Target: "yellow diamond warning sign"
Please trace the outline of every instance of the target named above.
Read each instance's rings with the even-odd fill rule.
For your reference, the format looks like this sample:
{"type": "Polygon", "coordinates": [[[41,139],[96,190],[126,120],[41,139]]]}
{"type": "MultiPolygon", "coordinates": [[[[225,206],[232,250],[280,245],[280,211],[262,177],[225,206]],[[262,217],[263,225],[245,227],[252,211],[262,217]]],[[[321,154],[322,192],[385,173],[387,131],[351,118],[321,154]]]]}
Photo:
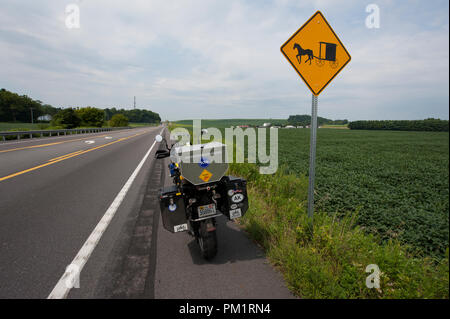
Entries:
{"type": "Polygon", "coordinates": [[[208,182],[212,176],[213,174],[207,170],[205,168],[200,175],[199,178],[205,182],[208,182]]]}
{"type": "Polygon", "coordinates": [[[348,63],[351,59],[349,54],[337,36],[320,11],[317,11],[309,20],[282,45],[281,51],[310,89],[315,96],[319,95],[323,90],[348,63]]]}

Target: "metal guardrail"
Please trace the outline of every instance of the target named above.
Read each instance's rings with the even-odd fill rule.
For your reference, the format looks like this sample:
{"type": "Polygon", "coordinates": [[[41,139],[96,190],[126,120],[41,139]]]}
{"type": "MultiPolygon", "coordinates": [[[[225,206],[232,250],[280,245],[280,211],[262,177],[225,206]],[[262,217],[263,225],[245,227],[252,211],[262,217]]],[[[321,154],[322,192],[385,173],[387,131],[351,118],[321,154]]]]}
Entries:
{"type": "Polygon", "coordinates": [[[119,127],[115,128],[93,128],[71,129],[49,130],[43,130],[21,131],[6,131],[0,132],[0,141],[6,141],[6,136],[17,136],[17,140],[21,140],[21,136],[29,136],[30,139],[33,138],[33,134],[38,134],[41,136],[39,137],[50,136],[71,135],[75,134],[96,133],[101,132],[121,130],[128,129],[132,129],[132,127],[119,127]]]}

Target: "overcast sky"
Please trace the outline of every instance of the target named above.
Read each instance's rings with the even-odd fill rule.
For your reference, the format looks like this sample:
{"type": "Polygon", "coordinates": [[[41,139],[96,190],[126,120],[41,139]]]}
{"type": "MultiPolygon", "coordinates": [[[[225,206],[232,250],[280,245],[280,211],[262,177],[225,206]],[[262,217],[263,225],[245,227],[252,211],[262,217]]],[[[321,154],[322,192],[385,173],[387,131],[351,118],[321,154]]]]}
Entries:
{"type": "Polygon", "coordinates": [[[449,33],[448,0],[394,1],[326,0],[304,1],[297,0],[257,1],[177,1],[53,0],[2,0],[0,14],[0,87],[19,93],[58,107],[83,106],[132,108],[133,96],[137,96],[137,106],[158,112],[162,118],[171,120],[199,118],[286,118],[292,114],[310,114],[311,93],[280,52],[280,47],[317,9],[323,13],[351,55],[352,60],[319,97],[319,116],[335,119],[398,119],[449,118],[449,33]],[[73,2],[80,7],[80,28],[67,29],[65,8],[73,2]],[[365,22],[367,15],[366,6],[374,2],[380,9],[380,28],[367,28],[365,22]]]}

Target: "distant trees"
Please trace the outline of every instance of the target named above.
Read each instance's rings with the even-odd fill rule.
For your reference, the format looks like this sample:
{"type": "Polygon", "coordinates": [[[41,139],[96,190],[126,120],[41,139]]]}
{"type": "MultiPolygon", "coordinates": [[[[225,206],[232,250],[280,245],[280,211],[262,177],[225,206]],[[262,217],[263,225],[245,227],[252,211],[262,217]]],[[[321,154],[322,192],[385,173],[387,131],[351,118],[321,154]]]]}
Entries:
{"type": "Polygon", "coordinates": [[[449,132],[449,121],[431,118],[423,120],[398,120],[360,121],[356,121],[350,122],[348,126],[350,129],[361,130],[388,130],[411,131],[434,131],[449,132]]]}
{"type": "Polygon", "coordinates": [[[92,127],[101,127],[104,123],[104,119],[105,115],[103,110],[88,106],[89,107],[81,108],[77,109],[76,112],[81,121],[81,126],[92,127]]]}
{"type": "Polygon", "coordinates": [[[9,91],[5,89],[0,89],[0,122],[31,122],[31,114],[33,114],[33,121],[35,122],[39,116],[47,114],[53,115],[60,111],[60,108],[54,108],[53,106],[46,104],[42,104],[42,102],[38,100],[34,100],[26,95],[19,95],[15,93],[9,91]]]}
{"type": "Polygon", "coordinates": [[[116,114],[122,114],[128,118],[130,122],[139,123],[160,123],[161,119],[158,113],[153,112],[149,110],[139,109],[134,109],[130,110],[111,108],[104,109],[106,119],[110,119],[116,114]]]}
{"type": "Polygon", "coordinates": [[[72,108],[68,108],[62,110],[56,114],[53,118],[51,122],[52,126],[59,126],[65,129],[70,129],[78,127],[81,123],[81,119],[78,115],[76,110],[72,108]]]}
{"type": "MultiPolygon", "coordinates": [[[[431,118],[423,120],[372,120],[356,121],[350,122],[346,119],[342,120],[331,120],[326,118],[318,117],[318,126],[326,124],[333,125],[348,125],[349,129],[360,130],[388,130],[411,131],[449,131],[449,121],[431,118]]],[[[291,125],[302,126],[310,125],[311,121],[311,115],[290,115],[287,122],[291,125]]]]}
{"type": "Polygon", "coordinates": [[[74,128],[79,126],[92,127],[102,127],[104,123],[104,114],[103,110],[92,107],[87,107],[83,108],[67,108],[62,110],[53,116],[51,123],[54,126],[58,126],[69,129],[74,128]]]}
{"type": "Polygon", "coordinates": [[[105,119],[109,119],[109,126],[118,127],[128,126],[129,122],[144,123],[152,123],[159,122],[160,118],[158,114],[147,110],[142,110],[138,109],[134,110],[118,110],[114,108],[112,109],[100,109],[92,107],[85,107],[83,108],[67,108],[57,113],[52,121],[52,125],[59,126],[66,128],[73,128],[78,126],[95,127],[102,127],[105,123],[105,119]],[[130,114],[133,118],[131,119],[125,114],[130,114]]]}
{"type": "Polygon", "coordinates": [[[334,125],[346,125],[350,122],[346,119],[342,120],[337,119],[339,120],[334,120],[328,123],[325,124],[334,125]]]}
{"type": "MultiPolygon", "coordinates": [[[[301,126],[306,126],[311,124],[311,116],[309,115],[292,115],[288,117],[288,122],[290,125],[301,126]]],[[[347,124],[349,120],[337,120],[333,121],[333,120],[321,117],[318,117],[318,125],[329,124],[336,124],[334,125],[341,124],[347,124]]]]}
{"type": "Polygon", "coordinates": [[[113,127],[124,127],[128,126],[129,122],[127,117],[124,115],[119,113],[114,115],[113,115],[110,121],[109,120],[109,125],[113,127]]]}

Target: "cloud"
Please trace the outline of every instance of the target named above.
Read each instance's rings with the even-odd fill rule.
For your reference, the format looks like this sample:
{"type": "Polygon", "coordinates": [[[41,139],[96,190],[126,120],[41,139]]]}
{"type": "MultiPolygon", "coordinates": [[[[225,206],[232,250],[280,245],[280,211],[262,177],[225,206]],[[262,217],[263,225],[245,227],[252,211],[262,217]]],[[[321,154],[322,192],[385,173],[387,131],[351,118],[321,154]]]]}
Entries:
{"type": "Polygon", "coordinates": [[[352,55],[352,61],[320,96],[319,115],[334,118],[418,118],[431,116],[448,118],[448,14],[448,2],[441,1],[431,7],[415,1],[407,4],[380,0],[381,28],[376,30],[365,28],[365,4],[358,1],[341,2],[322,0],[308,2],[283,0],[250,2],[246,1],[128,1],[126,5],[121,1],[92,0],[72,1],[80,5],[81,29],[68,29],[64,25],[66,3],[54,0],[35,2],[20,0],[6,0],[0,15],[0,60],[9,62],[0,69],[1,86],[58,106],[91,105],[99,107],[130,107],[136,94],[139,107],[147,107],[168,119],[250,117],[254,118],[281,117],[310,111],[310,92],[279,51],[280,46],[317,8],[323,12],[352,55]]]}

